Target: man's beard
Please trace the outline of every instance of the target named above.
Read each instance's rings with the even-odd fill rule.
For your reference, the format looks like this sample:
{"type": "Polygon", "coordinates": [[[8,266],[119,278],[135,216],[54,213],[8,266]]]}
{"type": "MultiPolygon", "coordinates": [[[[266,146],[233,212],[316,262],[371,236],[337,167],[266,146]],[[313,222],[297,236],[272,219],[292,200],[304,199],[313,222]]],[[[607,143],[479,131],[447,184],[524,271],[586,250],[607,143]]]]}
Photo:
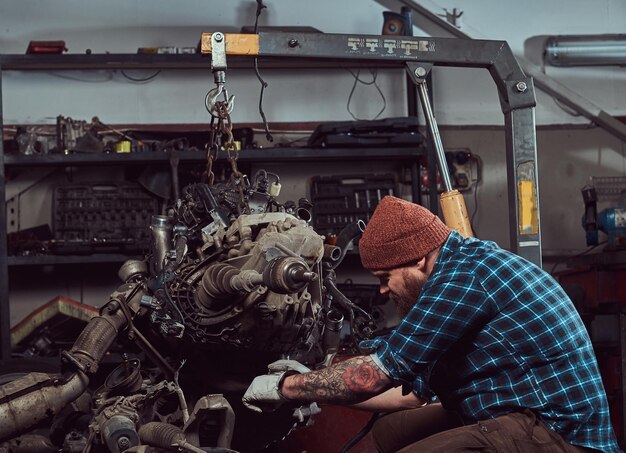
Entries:
{"type": "Polygon", "coordinates": [[[408,298],[402,298],[396,302],[396,309],[398,312],[401,318],[404,318],[409,312],[415,303],[416,299],[414,300],[408,300],[408,298]]]}
{"type": "Polygon", "coordinates": [[[426,278],[423,279],[407,270],[402,272],[402,277],[404,281],[404,290],[402,294],[396,294],[396,298],[393,298],[399,315],[403,318],[407,315],[416,302],[420,295],[422,288],[426,281],[426,278]]]}

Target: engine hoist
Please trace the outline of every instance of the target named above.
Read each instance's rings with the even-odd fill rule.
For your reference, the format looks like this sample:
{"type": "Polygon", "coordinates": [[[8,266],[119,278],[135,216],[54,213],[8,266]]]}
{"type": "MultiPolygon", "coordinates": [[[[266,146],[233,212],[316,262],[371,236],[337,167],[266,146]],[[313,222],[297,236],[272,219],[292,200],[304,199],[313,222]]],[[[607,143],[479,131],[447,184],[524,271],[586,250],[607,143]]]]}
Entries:
{"type": "Polygon", "coordinates": [[[276,32],[261,32],[257,34],[225,34],[221,32],[207,32],[202,35],[201,52],[210,56],[217,86],[223,86],[226,67],[226,56],[247,57],[310,59],[332,59],[346,61],[379,61],[392,62],[404,67],[411,79],[415,83],[442,179],[443,191],[439,200],[446,225],[467,237],[473,235],[462,194],[452,187],[442,141],[429,99],[426,78],[434,65],[481,68],[488,69],[496,84],[503,112],[505,116],[509,208],[510,250],[541,266],[541,248],[534,108],[536,104],[532,79],[525,76],[506,42],[502,41],[477,41],[446,38],[276,32]]]}

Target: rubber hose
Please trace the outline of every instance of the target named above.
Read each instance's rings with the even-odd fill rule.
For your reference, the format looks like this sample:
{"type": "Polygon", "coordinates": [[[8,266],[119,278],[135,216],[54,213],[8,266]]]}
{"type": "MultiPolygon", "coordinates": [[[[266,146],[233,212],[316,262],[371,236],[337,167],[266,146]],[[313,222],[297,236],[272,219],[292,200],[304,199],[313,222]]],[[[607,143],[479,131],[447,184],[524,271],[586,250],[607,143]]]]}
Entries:
{"type": "Polygon", "coordinates": [[[341,249],[341,254],[339,258],[336,262],[332,264],[332,269],[335,269],[343,260],[347,252],[347,249],[351,241],[352,241],[358,237],[364,232],[365,226],[365,222],[361,220],[356,221],[345,226],[337,236],[335,245],[341,249]]]}

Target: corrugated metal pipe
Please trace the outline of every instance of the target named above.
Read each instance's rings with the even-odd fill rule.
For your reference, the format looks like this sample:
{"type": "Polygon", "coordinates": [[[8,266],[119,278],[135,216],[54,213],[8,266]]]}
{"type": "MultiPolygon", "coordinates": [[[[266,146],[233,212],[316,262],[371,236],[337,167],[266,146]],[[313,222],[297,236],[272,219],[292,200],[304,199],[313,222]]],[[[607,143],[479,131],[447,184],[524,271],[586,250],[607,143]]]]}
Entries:
{"type": "Polygon", "coordinates": [[[81,395],[88,386],[89,380],[86,373],[96,371],[99,362],[117,336],[118,331],[127,323],[121,309],[116,312],[113,304],[109,303],[112,313],[93,318],[88,324],[74,344],[68,355],[81,368],[64,376],[49,375],[45,373],[32,373],[0,386],[0,442],[27,430],[45,420],[50,420],[68,404],[81,395]]]}
{"type": "Polygon", "coordinates": [[[549,37],[545,42],[545,46],[544,50],[546,63],[555,66],[567,67],[572,66],[626,65],[626,34],[605,34],[601,35],[562,35],[549,37]]]}

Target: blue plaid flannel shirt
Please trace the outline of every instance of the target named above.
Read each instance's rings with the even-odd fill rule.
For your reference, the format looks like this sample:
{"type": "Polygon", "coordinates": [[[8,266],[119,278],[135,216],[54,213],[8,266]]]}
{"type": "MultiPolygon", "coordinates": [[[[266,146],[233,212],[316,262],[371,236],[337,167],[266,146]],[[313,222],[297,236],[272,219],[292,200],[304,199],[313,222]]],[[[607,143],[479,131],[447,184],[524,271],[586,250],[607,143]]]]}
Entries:
{"type": "Polygon", "coordinates": [[[426,401],[436,396],[446,408],[458,412],[467,423],[493,418],[524,408],[530,408],[540,415],[546,424],[570,443],[607,452],[620,451],[610,422],[608,404],[590,339],[578,313],[566,294],[550,275],[517,255],[499,248],[495,243],[471,238],[465,239],[453,231],[440,252],[433,269],[416,304],[388,336],[362,342],[360,346],[376,360],[394,381],[407,387],[426,401]]]}

